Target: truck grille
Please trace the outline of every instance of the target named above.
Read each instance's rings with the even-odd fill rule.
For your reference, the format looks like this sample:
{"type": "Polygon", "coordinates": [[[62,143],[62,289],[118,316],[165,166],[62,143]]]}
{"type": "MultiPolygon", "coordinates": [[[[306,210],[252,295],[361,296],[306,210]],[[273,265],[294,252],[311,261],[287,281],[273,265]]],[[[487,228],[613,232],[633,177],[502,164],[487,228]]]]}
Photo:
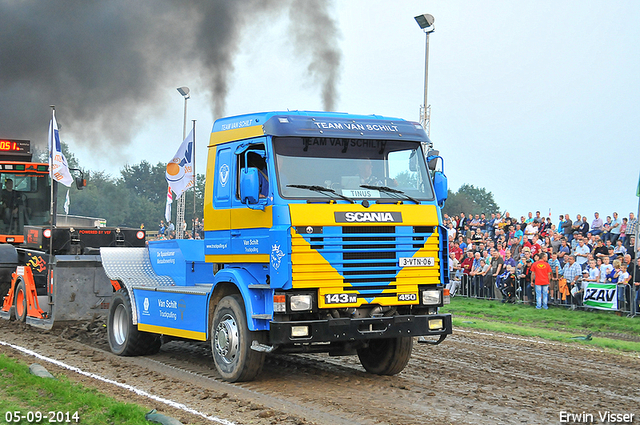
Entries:
{"type": "Polygon", "coordinates": [[[396,296],[388,291],[405,285],[436,284],[440,282],[439,240],[437,227],[431,226],[325,226],[318,232],[306,235],[300,227],[296,231],[307,240],[303,243],[300,239],[292,238],[293,286],[310,288],[339,287],[339,291],[357,289],[362,296],[383,296],[380,291],[387,290],[384,295],[396,296]],[[418,255],[434,257],[436,261],[435,267],[426,268],[416,267],[403,271],[400,275],[399,257],[413,257],[415,252],[423,247],[426,249],[418,255]],[[314,251],[323,256],[312,255],[314,251]]]}

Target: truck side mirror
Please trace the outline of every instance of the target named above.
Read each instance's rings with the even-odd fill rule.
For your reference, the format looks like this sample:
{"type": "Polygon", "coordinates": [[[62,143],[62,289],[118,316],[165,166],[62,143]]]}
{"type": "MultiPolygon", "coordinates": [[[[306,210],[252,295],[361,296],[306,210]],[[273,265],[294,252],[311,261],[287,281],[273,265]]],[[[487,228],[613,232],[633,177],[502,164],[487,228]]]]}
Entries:
{"type": "Polygon", "coordinates": [[[434,188],[437,202],[440,207],[443,207],[448,195],[448,181],[446,175],[441,171],[435,171],[433,178],[434,188]]]}
{"type": "Polygon", "coordinates": [[[431,149],[428,153],[427,156],[427,162],[429,170],[433,171],[435,170],[437,166],[437,162],[438,158],[442,158],[439,156],[439,152],[440,151],[431,149]]]}
{"type": "Polygon", "coordinates": [[[257,168],[248,167],[241,170],[240,179],[240,197],[242,203],[251,204],[257,204],[259,201],[259,177],[257,168]]]}
{"type": "Polygon", "coordinates": [[[86,179],[82,178],[76,178],[75,181],[76,181],[76,185],[78,190],[82,190],[87,184],[86,179]]]}

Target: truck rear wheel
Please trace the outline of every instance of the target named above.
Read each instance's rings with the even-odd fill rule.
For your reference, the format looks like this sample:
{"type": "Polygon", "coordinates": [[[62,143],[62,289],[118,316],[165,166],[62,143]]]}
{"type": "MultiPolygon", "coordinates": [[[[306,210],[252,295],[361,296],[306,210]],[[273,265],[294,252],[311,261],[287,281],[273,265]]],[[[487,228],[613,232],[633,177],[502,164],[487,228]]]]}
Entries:
{"type": "Polygon", "coordinates": [[[358,356],[362,365],[368,372],[381,375],[394,375],[402,371],[407,364],[411,356],[413,341],[412,337],[397,337],[399,338],[379,339],[370,340],[368,346],[357,350],[358,356]]]}
{"type": "Polygon", "coordinates": [[[132,307],[130,298],[126,290],[121,289],[115,293],[112,298],[109,313],[107,329],[108,333],[108,339],[111,350],[114,354],[125,356],[134,356],[150,354],[155,354],[160,350],[161,344],[161,340],[160,335],[139,331],[132,321],[132,307]]]}
{"type": "Polygon", "coordinates": [[[25,322],[27,315],[27,297],[25,283],[20,279],[17,283],[14,295],[15,311],[16,320],[20,322],[25,322]]]}
{"type": "Polygon", "coordinates": [[[222,299],[215,308],[211,330],[211,342],[214,361],[217,370],[226,381],[235,382],[253,380],[261,371],[264,361],[264,354],[251,349],[252,338],[247,323],[243,301],[239,295],[229,295],[222,299]]]}

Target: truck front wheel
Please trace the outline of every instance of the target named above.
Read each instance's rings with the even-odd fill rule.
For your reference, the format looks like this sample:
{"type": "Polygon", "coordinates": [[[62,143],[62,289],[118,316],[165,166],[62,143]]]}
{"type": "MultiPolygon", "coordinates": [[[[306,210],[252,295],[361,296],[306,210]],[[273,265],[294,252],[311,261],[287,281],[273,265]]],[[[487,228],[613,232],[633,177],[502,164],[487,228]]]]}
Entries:
{"type": "Polygon", "coordinates": [[[368,372],[381,375],[394,375],[402,371],[407,364],[411,356],[413,341],[412,337],[397,337],[399,338],[379,339],[370,340],[367,346],[357,350],[358,356],[362,365],[368,372]]]}
{"type": "Polygon", "coordinates": [[[215,366],[224,380],[232,382],[249,381],[254,379],[261,371],[264,361],[264,354],[251,349],[252,337],[247,325],[243,301],[239,295],[230,295],[225,297],[217,304],[214,313],[211,331],[211,344],[215,366]]]}
{"type": "Polygon", "coordinates": [[[113,295],[109,311],[108,323],[107,327],[109,343],[112,353],[123,356],[134,356],[150,354],[154,354],[158,352],[161,346],[161,339],[159,335],[139,331],[132,321],[132,307],[129,295],[125,290],[121,289],[113,295]]]}

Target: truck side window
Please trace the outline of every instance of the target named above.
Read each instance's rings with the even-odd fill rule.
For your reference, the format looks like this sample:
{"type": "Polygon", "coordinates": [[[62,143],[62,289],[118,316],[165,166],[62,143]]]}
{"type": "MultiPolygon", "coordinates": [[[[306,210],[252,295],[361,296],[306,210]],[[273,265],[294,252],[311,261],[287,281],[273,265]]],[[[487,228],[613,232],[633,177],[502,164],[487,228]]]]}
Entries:
{"type": "Polygon", "coordinates": [[[265,158],[256,151],[261,151],[264,153],[264,145],[254,145],[249,148],[247,152],[243,152],[237,155],[238,163],[236,181],[237,181],[236,188],[236,198],[240,199],[239,185],[241,172],[245,167],[245,157],[249,168],[255,168],[258,170],[260,185],[259,198],[266,198],[268,195],[269,187],[269,183],[267,165],[265,158]]]}

